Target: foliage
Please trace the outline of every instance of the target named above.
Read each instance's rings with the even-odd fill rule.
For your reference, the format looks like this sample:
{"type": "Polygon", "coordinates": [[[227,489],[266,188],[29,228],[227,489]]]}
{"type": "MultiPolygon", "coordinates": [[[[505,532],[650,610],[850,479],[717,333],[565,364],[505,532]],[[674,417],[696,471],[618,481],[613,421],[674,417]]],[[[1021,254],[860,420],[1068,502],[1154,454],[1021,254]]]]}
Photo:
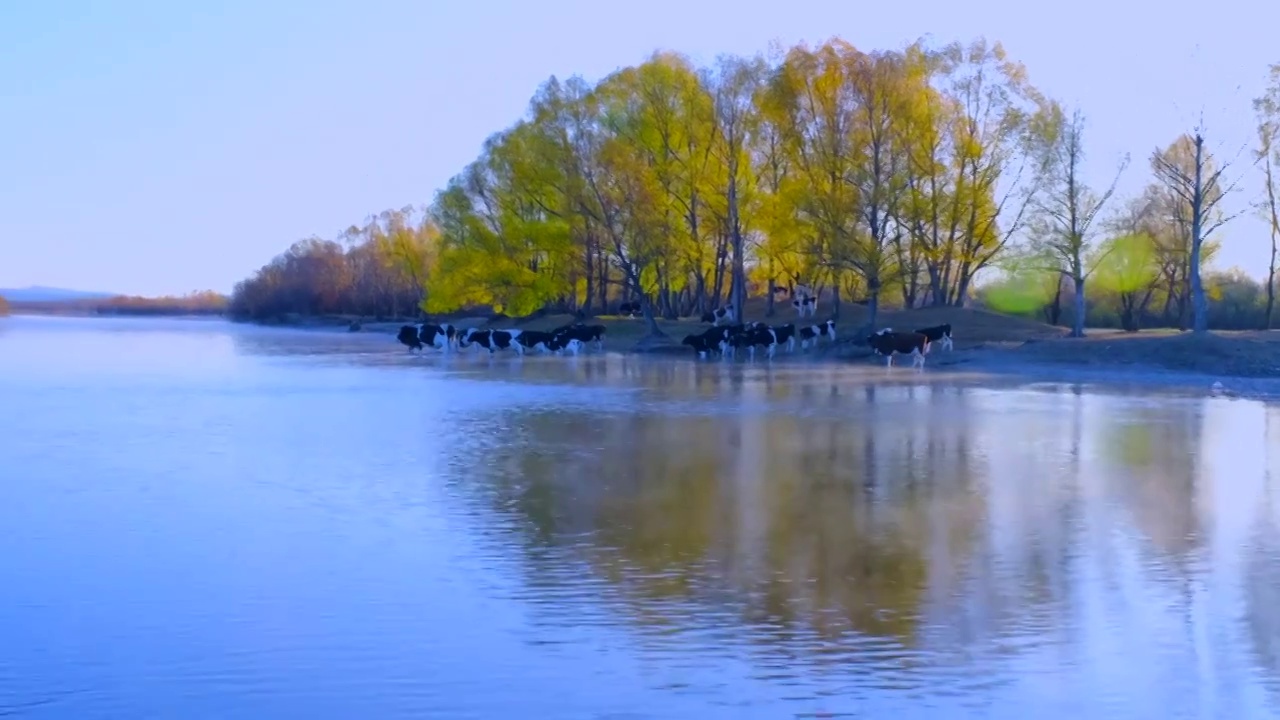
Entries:
{"type": "Polygon", "coordinates": [[[226,312],[229,304],[229,298],[222,294],[209,290],[178,296],[144,297],[140,296],[117,296],[94,303],[94,311],[100,314],[138,315],[220,315],[226,312]]]}
{"type": "Polygon", "coordinates": [[[1095,287],[1120,293],[1141,291],[1153,286],[1158,278],[1157,254],[1154,238],[1145,234],[1115,236],[1107,240],[1100,247],[1093,280],[1095,287]]]}
{"type": "Polygon", "coordinates": [[[234,317],[257,320],[277,319],[287,315],[353,314],[378,318],[417,316],[423,303],[427,285],[437,264],[438,230],[424,219],[414,217],[411,208],[398,211],[389,211],[368,219],[364,226],[350,228],[341,235],[346,244],[314,237],[298,241],[248,279],[236,284],[227,310],[234,317]]]}
{"type": "Polygon", "coordinates": [[[794,47],[773,67],[760,58],[721,57],[713,68],[699,70],[677,53],[659,53],[638,66],[622,69],[592,86],[579,78],[549,81],[536,93],[525,119],[487,141],[480,157],[436,197],[430,213],[441,232],[440,275],[431,297],[432,309],[444,310],[484,302],[526,310],[550,304],[592,310],[606,306],[610,288],[621,288],[616,297],[641,299],[648,315],[680,316],[721,304],[732,288],[798,282],[831,289],[837,303],[841,287],[874,300],[889,287],[904,290],[904,303],[961,304],[974,275],[994,259],[1019,221],[997,193],[1002,182],[1026,196],[1024,185],[1006,172],[1022,159],[1039,97],[999,46],[980,42],[934,49],[917,44],[902,51],[863,52],[838,39],[814,48],[794,47]]]}
{"type": "MultiPolygon", "coordinates": [[[[1177,326],[1176,308],[1164,308],[1164,290],[1158,277],[1154,286],[1130,292],[1132,317],[1126,320],[1126,302],[1125,293],[1102,279],[1109,276],[1111,257],[1100,266],[1089,292],[1089,300],[1085,316],[1085,326],[1092,328],[1118,328],[1132,331],[1141,328],[1177,326]],[[1142,303],[1146,290],[1152,293],[1147,303],[1142,303]]],[[[1225,330],[1247,330],[1263,327],[1266,313],[1266,286],[1238,269],[1204,273],[1210,327],[1225,330]]],[[[1023,272],[1006,275],[977,289],[976,299],[990,309],[1013,315],[1044,320],[1044,304],[1052,300],[1052,275],[1048,273],[1023,272]]],[[[1063,305],[1062,322],[1067,325],[1075,323],[1071,282],[1063,283],[1063,305]]],[[[1137,242],[1132,237],[1120,242],[1137,242]]]]}
{"type": "Polygon", "coordinates": [[[302,239],[235,288],[230,311],[245,318],[334,313],[387,317],[488,306],[514,316],[542,309],[608,314],[621,301],[638,301],[653,333],[658,319],[689,316],[776,286],[811,288],[837,318],[843,301],[865,303],[873,319],[881,302],[910,307],[965,304],[982,272],[1002,266],[1007,275],[981,293],[991,307],[1059,319],[1064,273],[1084,280],[1092,265],[1107,266],[1098,290],[1103,304],[1127,298],[1133,320],[1190,323],[1194,279],[1218,246],[1221,166],[1184,137],[1151,158],[1158,181],[1121,211],[1094,243],[1091,235],[1110,191],[1090,194],[1075,175],[1083,154],[1080,115],[1070,117],[1029,83],[1026,70],[986,39],[936,46],[919,42],[894,50],[863,50],[835,37],[815,47],[797,45],[771,58],[723,56],[703,69],[678,53],[661,52],[592,83],[578,76],[548,79],[534,94],[524,115],[485,142],[478,157],[453,177],[425,208],[384,213],[334,239],[302,239]],[[1187,177],[1197,158],[1207,174],[1197,210],[1175,178],[1187,177]]]}

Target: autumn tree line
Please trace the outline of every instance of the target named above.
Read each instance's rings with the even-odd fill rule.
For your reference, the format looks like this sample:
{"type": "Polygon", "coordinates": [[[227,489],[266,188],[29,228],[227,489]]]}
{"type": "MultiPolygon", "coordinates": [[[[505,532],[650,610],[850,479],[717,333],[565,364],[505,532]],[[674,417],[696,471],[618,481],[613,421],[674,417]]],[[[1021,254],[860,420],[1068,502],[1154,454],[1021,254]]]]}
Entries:
{"type": "Polygon", "coordinates": [[[10,308],[18,312],[33,314],[76,314],[155,316],[190,316],[194,315],[219,316],[227,313],[230,300],[227,296],[210,290],[194,292],[178,296],[139,296],[119,295],[101,298],[97,297],[54,300],[26,301],[7,303],[4,297],[0,297],[0,314],[6,314],[10,308]]]}
{"type": "MultiPolygon", "coordinates": [[[[848,302],[863,305],[874,325],[878,307],[962,306],[977,300],[996,309],[1070,320],[1080,333],[1087,318],[1132,329],[1155,322],[1204,329],[1223,288],[1201,277],[1228,220],[1221,201],[1234,190],[1249,163],[1215,156],[1213,144],[1196,129],[1150,154],[1151,184],[1136,199],[1115,199],[1115,186],[1091,189],[1083,178],[1086,120],[1034,88],[1025,69],[988,41],[865,52],[837,38],[817,47],[796,46],[772,58],[724,56],[705,69],[666,51],[591,84],[580,77],[548,80],[535,94],[524,119],[487,139],[480,154],[421,210],[388,211],[332,239],[303,239],[234,289],[230,310],[241,317],[262,319],[295,313],[391,317],[485,307],[517,317],[545,309],[603,314],[619,301],[639,301],[648,325],[730,304],[740,313],[748,295],[763,296],[772,315],[775,288],[803,284],[817,291],[835,317],[848,302]],[[1001,270],[999,280],[976,287],[986,270],[1001,270]]],[[[1274,301],[1276,205],[1272,168],[1280,161],[1280,68],[1273,68],[1269,91],[1254,104],[1260,123],[1253,164],[1264,168],[1272,235],[1270,280],[1254,326],[1269,325],[1274,301]]]]}

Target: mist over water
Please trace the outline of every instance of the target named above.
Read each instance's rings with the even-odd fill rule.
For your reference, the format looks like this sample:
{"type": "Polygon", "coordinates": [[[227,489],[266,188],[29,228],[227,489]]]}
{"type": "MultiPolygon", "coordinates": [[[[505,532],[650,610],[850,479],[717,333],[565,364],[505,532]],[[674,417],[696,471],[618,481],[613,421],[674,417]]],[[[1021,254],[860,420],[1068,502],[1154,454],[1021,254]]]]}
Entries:
{"type": "Polygon", "coordinates": [[[832,717],[1280,717],[1280,408],[1246,400],[1012,382],[879,367],[810,367],[590,355],[546,358],[409,356],[391,337],[264,329],[211,321],[0,318],[0,716],[44,718],[149,717],[735,718],[832,717]]]}

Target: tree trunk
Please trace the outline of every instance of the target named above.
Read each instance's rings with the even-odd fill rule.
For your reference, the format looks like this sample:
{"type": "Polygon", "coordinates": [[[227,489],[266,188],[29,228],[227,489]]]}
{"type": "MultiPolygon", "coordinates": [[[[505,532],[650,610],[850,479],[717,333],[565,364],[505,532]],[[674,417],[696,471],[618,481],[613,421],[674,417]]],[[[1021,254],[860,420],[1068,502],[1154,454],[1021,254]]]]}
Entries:
{"type": "Polygon", "coordinates": [[[744,240],[741,230],[737,194],[736,161],[730,170],[728,193],[728,211],[733,257],[733,286],[734,290],[730,301],[738,323],[743,321],[743,314],[746,297],[745,275],[744,240]]]}
{"type": "Polygon", "coordinates": [[[1060,323],[1061,309],[1062,282],[1063,278],[1061,274],[1058,275],[1053,298],[1047,308],[1047,319],[1050,325],[1056,326],[1060,323]]]}
{"type": "Polygon", "coordinates": [[[639,272],[631,262],[625,268],[626,277],[631,290],[639,298],[642,314],[650,336],[665,336],[657,324],[653,304],[648,294],[642,291],[640,281],[639,272]]]}
{"type": "Polygon", "coordinates": [[[1135,301],[1133,292],[1120,292],[1121,312],[1121,327],[1126,332],[1137,332],[1137,325],[1135,320],[1134,305],[1135,301]]]}
{"type": "Polygon", "coordinates": [[[956,288],[956,292],[954,300],[954,307],[960,308],[964,307],[965,300],[967,296],[968,288],[972,278],[971,274],[965,271],[960,278],[956,288]]]}
{"type": "Polygon", "coordinates": [[[600,312],[604,314],[608,314],[608,287],[609,263],[601,251],[601,246],[597,240],[597,253],[599,276],[599,281],[597,289],[600,312]]]}
{"type": "Polygon", "coordinates": [[[929,279],[930,304],[936,307],[941,306],[945,304],[945,294],[942,287],[941,277],[936,263],[930,262],[926,262],[929,279]]]}
{"type": "Polygon", "coordinates": [[[1271,249],[1267,287],[1267,298],[1264,330],[1270,330],[1272,326],[1273,313],[1275,302],[1275,283],[1277,252],[1277,246],[1280,241],[1280,212],[1278,212],[1275,179],[1273,173],[1272,154],[1267,152],[1265,168],[1265,179],[1271,230],[1271,249]]]}
{"type": "MultiPolygon", "coordinates": [[[[585,261],[585,276],[586,282],[584,303],[579,307],[585,316],[592,316],[593,295],[596,283],[594,264],[594,255],[589,238],[586,244],[585,261]]],[[[576,299],[576,289],[575,291],[575,301],[576,299]]]]}
{"type": "Polygon", "coordinates": [[[880,289],[878,280],[868,282],[868,299],[867,303],[868,315],[868,326],[873,333],[875,331],[878,313],[878,304],[880,289]]]}
{"type": "Polygon", "coordinates": [[[1084,337],[1085,313],[1085,280],[1080,271],[1077,271],[1073,277],[1075,293],[1074,300],[1074,308],[1073,327],[1071,333],[1071,337],[1080,338],[1084,337]]]}
{"type": "Polygon", "coordinates": [[[1198,133],[1195,137],[1195,149],[1194,184],[1192,208],[1192,243],[1190,263],[1190,286],[1193,315],[1193,332],[1199,335],[1208,331],[1208,308],[1201,277],[1200,266],[1201,261],[1204,200],[1203,189],[1203,139],[1198,133]]]}
{"type": "Polygon", "coordinates": [[[652,304],[646,295],[641,295],[641,300],[642,312],[649,334],[653,336],[662,336],[663,334],[656,322],[656,318],[652,304]]]}
{"type": "Polygon", "coordinates": [[[1275,302],[1275,280],[1276,268],[1277,246],[1274,234],[1273,236],[1271,256],[1271,260],[1267,283],[1267,297],[1264,329],[1268,330],[1272,329],[1273,313],[1275,302]]]}
{"type": "Polygon", "coordinates": [[[835,320],[839,320],[841,308],[841,301],[838,278],[832,285],[832,308],[831,319],[835,320]]]}
{"type": "Polygon", "coordinates": [[[716,259],[713,279],[710,309],[718,308],[722,305],[721,298],[723,297],[724,283],[726,273],[724,272],[726,263],[728,244],[723,238],[717,244],[716,259]]]}

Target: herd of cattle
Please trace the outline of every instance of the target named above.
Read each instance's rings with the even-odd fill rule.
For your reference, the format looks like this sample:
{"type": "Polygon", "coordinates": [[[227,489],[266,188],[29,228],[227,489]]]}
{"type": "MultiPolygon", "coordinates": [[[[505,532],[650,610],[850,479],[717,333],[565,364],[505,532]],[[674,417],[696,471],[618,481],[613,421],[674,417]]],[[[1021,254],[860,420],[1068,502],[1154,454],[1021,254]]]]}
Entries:
{"type": "MultiPolygon", "coordinates": [[[[836,339],[836,325],[833,319],[820,324],[798,327],[790,323],[773,327],[761,322],[723,326],[717,325],[700,334],[690,334],[683,339],[682,344],[691,347],[702,359],[716,353],[726,358],[735,357],[737,350],[746,349],[752,359],[757,348],[764,349],[771,359],[780,346],[785,346],[788,352],[794,351],[798,338],[801,350],[815,344],[823,337],[833,343],[836,339]]],[[[887,365],[892,366],[893,355],[911,355],[915,366],[923,367],[925,357],[934,342],[940,342],[947,351],[953,348],[951,325],[944,324],[908,332],[898,332],[885,328],[867,337],[866,341],[875,354],[887,357],[887,365]]]]}
{"type": "Polygon", "coordinates": [[[550,331],[516,330],[484,330],[473,328],[463,330],[446,323],[442,325],[429,324],[402,326],[396,338],[411,350],[432,347],[440,350],[463,349],[474,347],[485,349],[492,355],[498,350],[511,349],[522,356],[526,350],[542,352],[578,354],[587,343],[594,343],[597,349],[603,349],[605,327],[601,325],[570,324],[550,331]]]}
{"type": "Polygon", "coordinates": [[[721,316],[714,319],[715,326],[700,334],[691,334],[682,339],[682,345],[689,346],[703,359],[713,354],[719,354],[727,358],[735,357],[737,350],[746,349],[753,359],[757,348],[763,348],[771,359],[779,346],[785,346],[788,352],[794,351],[798,337],[801,349],[817,344],[819,338],[827,338],[833,343],[836,338],[836,325],[834,320],[828,320],[821,324],[797,327],[791,323],[775,326],[760,322],[731,325],[718,325],[721,316]]]}
{"type": "MultiPolygon", "coordinates": [[[[559,354],[567,352],[576,355],[590,342],[598,349],[603,349],[606,329],[603,325],[589,325],[577,322],[548,331],[459,329],[450,324],[405,325],[400,328],[397,339],[412,351],[430,347],[442,350],[477,348],[485,349],[492,355],[498,350],[511,349],[521,356],[527,351],[559,354]]],[[[791,323],[773,326],[760,322],[720,325],[721,321],[733,322],[733,312],[719,309],[703,317],[714,325],[703,333],[687,335],[682,342],[704,359],[714,354],[733,359],[739,350],[746,350],[753,360],[757,349],[763,349],[771,359],[780,346],[792,353],[798,342],[802,350],[815,345],[824,337],[830,342],[836,341],[836,324],[834,320],[799,327],[791,323]]],[[[951,325],[944,324],[908,332],[899,332],[885,328],[867,337],[866,342],[876,354],[887,358],[887,365],[892,366],[894,355],[911,355],[914,367],[923,367],[925,358],[933,343],[940,342],[947,351],[953,348],[951,325]]]]}

